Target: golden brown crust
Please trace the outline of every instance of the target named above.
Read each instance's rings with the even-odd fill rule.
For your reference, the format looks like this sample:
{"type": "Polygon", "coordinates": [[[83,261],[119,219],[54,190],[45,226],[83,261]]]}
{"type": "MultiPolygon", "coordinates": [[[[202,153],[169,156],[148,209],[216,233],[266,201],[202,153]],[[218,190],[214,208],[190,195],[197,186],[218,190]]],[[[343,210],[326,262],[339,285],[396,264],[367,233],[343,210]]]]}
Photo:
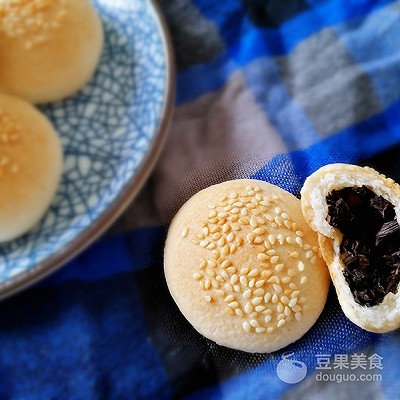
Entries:
{"type": "Polygon", "coordinates": [[[396,294],[388,293],[379,305],[370,307],[356,303],[343,274],[344,265],[340,257],[340,245],[342,236],[339,231],[328,224],[326,220],[327,212],[326,196],[335,189],[339,190],[345,187],[359,187],[364,185],[393,204],[398,219],[400,215],[400,186],[391,179],[384,176],[371,168],[345,164],[331,164],[321,168],[307,178],[301,192],[301,202],[303,214],[307,222],[319,235],[319,241],[322,254],[328,266],[330,274],[338,296],[339,302],[346,316],[353,322],[364,329],[374,332],[382,333],[397,329],[400,325],[400,294],[398,289],[396,294]]]}
{"type": "Polygon", "coordinates": [[[62,167],[62,151],[60,141],[56,133],[47,118],[27,102],[10,96],[0,95],[0,242],[10,240],[22,234],[32,227],[42,216],[48,207],[54,195],[60,179],[62,167]]]}
{"type": "Polygon", "coordinates": [[[250,352],[272,352],[298,339],[315,323],[325,304],[329,285],[329,275],[325,264],[319,253],[317,235],[308,227],[302,215],[299,200],[289,193],[275,186],[262,181],[250,180],[234,180],[210,187],[197,193],[180,209],[171,224],[165,247],[164,260],[165,276],[172,296],[184,315],[200,333],[222,345],[250,352]]]}
{"type": "Polygon", "coordinates": [[[41,103],[63,99],[79,90],[91,77],[97,65],[103,44],[103,34],[101,22],[90,0],[74,0],[30,1],[17,0],[13,2],[6,2],[0,5],[0,12],[2,19],[0,26],[0,91],[20,97],[34,103],[41,103]],[[36,24],[30,25],[27,20],[33,20],[36,24]],[[29,17],[24,15],[29,11],[29,17]]]}

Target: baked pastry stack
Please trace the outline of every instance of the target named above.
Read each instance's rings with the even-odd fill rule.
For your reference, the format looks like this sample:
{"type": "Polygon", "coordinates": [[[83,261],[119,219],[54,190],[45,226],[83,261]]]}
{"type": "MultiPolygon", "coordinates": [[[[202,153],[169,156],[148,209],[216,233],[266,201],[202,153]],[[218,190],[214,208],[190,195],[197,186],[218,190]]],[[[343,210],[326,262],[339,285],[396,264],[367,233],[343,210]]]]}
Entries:
{"type": "Polygon", "coordinates": [[[11,240],[21,235],[33,227],[45,213],[55,195],[62,172],[62,150],[59,137],[49,120],[30,103],[34,104],[57,101],[76,93],[92,76],[98,63],[103,45],[103,32],[100,19],[90,0],[2,0],[0,4],[0,242],[11,240]]]}

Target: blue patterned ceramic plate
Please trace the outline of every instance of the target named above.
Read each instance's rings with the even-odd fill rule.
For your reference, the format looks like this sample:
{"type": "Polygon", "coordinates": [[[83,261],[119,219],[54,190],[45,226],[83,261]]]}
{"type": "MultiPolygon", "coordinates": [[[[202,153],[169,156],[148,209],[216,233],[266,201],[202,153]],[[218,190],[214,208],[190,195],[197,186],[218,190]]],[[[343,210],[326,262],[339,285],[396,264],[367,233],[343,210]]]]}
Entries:
{"type": "Polygon", "coordinates": [[[127,206],[141,187],[149,173],[159,153],[164,140],[171,113],[173,100],[173,66],[171,47],[160,13],[149,0],[96,0],[105,31],[105,45],[98,69],[90,83],[75,96],[62,102],[42,107],[54,124],[62,139],[65,157],[63,178],[54,202],[41,222],[26,235],[14,241],[0,245],[0,296],[6,296],[44,277],[82,250],[102,232],[127,206]]]}

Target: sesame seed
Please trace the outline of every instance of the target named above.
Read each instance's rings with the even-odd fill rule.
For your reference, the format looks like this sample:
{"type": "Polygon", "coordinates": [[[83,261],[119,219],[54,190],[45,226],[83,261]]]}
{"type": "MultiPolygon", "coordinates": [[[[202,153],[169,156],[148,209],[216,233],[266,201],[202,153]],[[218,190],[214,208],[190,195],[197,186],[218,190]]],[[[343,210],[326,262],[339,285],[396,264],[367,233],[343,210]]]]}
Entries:
{"type": "Polygon", "coordinates": [[[228,233],[230,231],[231,227],[228,223],[224,223],[222,226],[222,232],[224,233],[228,233]]]}
{"type": "Polygon", "coordinates": [[[248,282],[248,281],[247,277],[242,275],[239,279],[241,284],[244,286],[247,286],[248,282]]]}
{"type": "Polygon", "coordinates": [[[263,296],[265,292],[264,289],[260,288],[256,289],[255,289],[253,293],[256,296],[263,296]]]}
{"type": "Polygon", "coordinates": [[[272,271],[268,270],[266,271],[262,271],[261,275],[262,275],[263,278],[267,279],[272,275],[272,271]]]}
{"type": "Polygon", "coordinates": [[[280,235],[277,235],[277,238],[280,244],[283,244],[285,240],[284,236],[282,234],[278,234],[280,235]]]}
{"type": "Polygon", "coordinates": [[[209,243],[206,247],[206,249],[212,250],[216,248],[216,244],[214,243],[209,243]]]}
{"type": "Polygon", "coordinates": [[[221,253],[225,256],[229,254],[230,253],[230,249],[229,246],[225,245],[222,249],[221,253]]]}
{"type": "Polygon", "coordinates": [[[284,320],[286,319],[280,319],[277,324],[277,326],[278,328],[284,325],[286,321],[284,320]]]}
{"type": "Polygon", "coordinates": [[[216,260],[218,260],[220,258],[220,254],[219,251],[215,250],[213,250],[212,253],[213,258],[216,260]]]}
{"type": "Polygon", "coordinates": [[[243,294],[243,298],[248,299],[250,298],[252,293],[250,289],[248,289],[244,291],[243,294]]]}
{"type": "Polygon", "coordinates": [[[278,264],[275,266],[275,270],[278,272],[282,271],[284,268],[284,264],[278,264]]]}
{"type": "Polygon", "coordinates": [[[251,243],[253,242],[255,238],[253,234],[251,233],[249,233],[246,237],[248,242],[251,243]]]}
{"type": "Polygon", "coordinates": [[[233,288],[231,284],[230,283],[226,283],[224,286],[224,288],[228,291],[233,291],[233,288]]]}
{"type": "Polygon", "coordinates": [[[267,304],[270,300],[272,296],[271,293],[267,292],[264,296],[264,302],[267,304]]]}
{"type": "Polygon", "coordinates": [[[311,247],[309,244],[304,244],[303,247],[304,250],[308,250],[312,248],[311,247]]]}
{"type": "Polygon", "coordinates": [[[221,275],[224,279],[228,280],[229,278],[229,273],[228,275],[227,271],[221,271],[221,275]]]}
{"type": "Polygon", "coordinates": [[[232,242],[235,238],[235,236],[233,232],[229,233],[226,239],[228,242],[232,242]]]}
{"type": "Polygon", "coordinates": [[[234,254],[237,249],[237,245],[236,244],[232,244],[230,247],[230,253],[233,254],[234,254]]]}
{"type": "Polygon", "coordinates": [[[290,283],[289,286],[290,289],[295,290],[297,289],[297,285],[294,283],[290,283]]]}
{"type": "Polygon", "coordinates": [[[252,304],[257,305],[259,305],[261,303],[262,299],[262,297],[256,297],[251,300],[252,304]]]}
{"type": "Polygon", "coordinates": [[[282,218],[280,216],[276,216],[274,219],[276,224],[279,226],[282,226],[283,222],[282,218]]]}
{"type": "Polygon", "coordinates": [[[286,276],[284,277],[283,277],[281,281],[282,281],[283,284],[286,284],[290,282],[291,278],[287,276],[286,276]]]}
{"type": "Polygon", "coordinates": [[[293,307],[295,306],[297,302],[297,298],[292,298],[289,302],[289,304],[288,302],[289,307],[293,307]]]}
{"type": "Polygon", "coordinates": [[[236,274],[235,274],[231,276],[231,284],[234,285],[239,279],[238,275],[236,274]]]}
{"type": "Polygon", "coordinates": [[[297,236],[295,239],[296,243],[301,247],[303,246],[303,242],[301,237],[297,236]]]}
{"type": "Polygon", "coordinates": [[[237,308],[235,310],[236,315],[240,316],[238,317],[243,317],[244,315],[243,311],[241,309],[237,308]]]}
{"type": "Polygon", "coordinates": [[[220,286],[218,282],[214,280],[212,280],[211,283],[213,288],[218,289],[220,286]]]}
{"type": "Polygon", "coordinates": [[[282,213],[281,216],[284,220],[290,220],[290,218],[287,213],[282,213]]]}
{"type": "Polygon", "coordinates": [[[249,225],[249,219],[247,218],[241,217],[243,218],[239,218],[239,223],[243,225],[249,225]]]}
{"type": "Polygon", "coordinates": [[[251,327],[249,323],[248,322],[244,322],[243,325],[242,324],[244,330],[248,333],[250,333],[251,327]]]}
{"type": "Polygon", "coordinates": [[[237,271],[236,267],[230,266],[232,267],[229,267],[226,269],[228,273],[229,272],[231,274],[233,274],[237,272],[237,271]]]}
{"type": "Polygon", "coordinates": [[[306,258],[309,259],[312,257],[313,257],[314,254],[312,250],[310,250],[306,252],[306,258]]]}
{"type": "Polygon", "coordinates": [[[198,280],[202,278],[203,276],[202,275],[198,273],[194,273],[193,276],[194,279],[198,280]]]}
{"type": "Polygon", "coordinates": [[[264,285],[265,281],[266,280],[261,279],[261,280],[256,281],[255,286],[258,288],[262,287],[264,285]]]}
{"type": "Polygon", "coordinates": [[[210,242],[208,240],[204,240],[199,243],[201,247],[205,248],[210,242]]]}
{"type": "Polygon", "coordinates": [[[251,288],[253,288],[255,284],[255,278],[253,278],[249,281],[248,286],[251,288]]]}
{"type": "Polygon", "coordinates": [[[213,277],[215,276],[215,271],[213,270],[207,269],[206,272],[207,275],[213,277]]]}
{"type": "Polygon", "coordinates": [[[301,284],[305,284],[308,280],[309,279],[305,276],[303,276],[300,281],[301,284]]]}
{"type": "Polygon", "coordinates": [[[280,303],[277,305],[277,311],[278,313],[282,313],[284,309],[283,305],[280,303]]]}
{"type": "Polygon", "coordinates": [[[182,230],[181,235],[181,237],[184,238],[188,235],[189,231],[190,230],[186,227],[182,230]]]}
{"type": "Polygon", "coordinates": [[[276,207],[274,211],[275,211],[275,214],[279,215],[280,213],[281,215],[282,211],[280,207],[276,207]]]}
{"type": "Polygon", "coordinates": [[[212,239],[215,241],[219,240],[221,238],[221,234],[218,232],[217,232],[212,235],[212,239]]]}
{"type": "Polygon", "coordinates": [[[286,228],[291,229],[291,223],[290,221],[286,219],[285,221],[284,219],[284,224],[286,228]]]}
{"type": "Polygon", "coordinates": [[[266,328],[264,327],[256,327],[255,329],[256,333],[260,333],[258,334],[266,332],[266,328]]]}
{"type": "Polygon", "coordinates": [[[292,258],[298,258],[299,254],[298,256],[298,252],[292,252],[288,255],[292,258]]]}
{"type": "Polygon", "coordinates": [[[297,298],[299,296],[300,292],[299,290],[296,290],[292,292],[291,295],[292,298],[297,298]]]}
{"type": "Polygon", "coordinates": [[[286,296],[282,296],[280,299],[283,304],[288,304],[289,302],[289,298],[286,296]]]}
{"type": "Polygon", "coordinates": [[[230,260],[227,259],[223,261],[221,265],[222,268],[225,269],[227,268],[232,264],[230,260]]]}
{"type": "Polygon", "coordinates": [[[294,239],[292,237],[288,236],[287,238],[286,236],[286,242],[289,244],[294,244],[296,243],[294,239]]]}
{"type": "Polygon", "coordinates": [[[239,292],[237,293],[241,292],[241,287],[238,285],[234,285],[234,287],[233,287],[235,292],[239,292]]]}
{"type": "Polygon", "coordinates": [[[295,315],[295,319],[298,321],[300,321],[302,316],[300,312],[296,312],[295,315]]]}
{"type": "Polygon", "coordinates": [[[231,226],[231,227],[233,231],[237,231],[241,230],[240,224],[236,223],[232,223],[231,226]]]}
{"type": "Polygon", "coordinates": [[[259,275],[259,273],[258,269],[253,269],[249,272],[248,276],[249,274],[249,277],[254,277],[259,275]]]}
{"type": "Polygon", "coordinates": [[[250,325],[253,327],[258,327],[260,326],[258,321],[254,319],[250,321],[250,325]]]}
{"type": "Polygon", "coordinates": [[[222,290],[218,289],[214,291],[214,293],[221,297],[223,297],[225,294],[226,293],[222,290]]]}
{"type": "Polygon", "coordinates": [[[277,284],[273,284],[273,289],[274,287],[275,292],[279,293],[282,292],[282,288],[281,286],[277,284]]]}
{"type": "Polygon", "coordinates": [[[257,228],[255,229],[254,229],[253,233],[256,235],[262,235],[267,231],[263,228],[257,228]]]}
{"type": "Polygon", "coordinates": [[[273,245],[274,245],[276,241],[276,237],[272,234],[268,235],[268,241],[273,245]]]}
{"type": "Polygon", "coordinates": [[[236,301],[234,301],[230,303],[227,305],[231,308],[237,308],[239,305],[240,304],[236,301]]]}
{"type": "Polygon", "coordinates": [[[231,309],[233,308],[227,307],[224,309],[224,312],[230,315],[233,315],[234,313],[235,312],[231,309]]]}
{"type": "Polygon", "coordinates": [[[225,302],[229,302],[228,303],[233,301],[234,300],[234,296],[232,295],[227,295],[224,300],[225,302]]]}
{"type": "Polygon", "coordinates": [[[296,305],[292,307],[293,312],[299,312],[301,311],[301,307],[300,306],[296,304],[296,305]]]}
{"type": "MultiPolygon", "coordinates": [[[[285,317],[284,313],[280,313],[279,315],[278,313],[277,320],[279,321],[283,319],[285,319],[285,317]]],[[[283,312],[283,309],[282,310],[283,312]]]]}
{"type": "Polygon", "coordinates": [[[260,261],[265,262],[269,260],[269,258],[266,254],[262,253],[259,253],[257,256],[257,257],[260,261]]]}
{"type": "Polygon", "coordinates": [[[276,264],[278,262],[279,258],[279,256],[272,256],[270,260],[270,261],[272,264],[276,264]]]}
{"type": "Polygon", "coordinates": [[[311,264],[315,264],[317,259],[318,258],[314,255],[310,260],[311,264]]]}
{"type": "Polygon", "coordinates": [[[215,218],[218,214],[219,213],[215,210],[212,210],[209,214],[208,218],[215,218]]]}
{"type": "Polygon", "coordinates": [[[244,309],[247,314],[249,314],[253,311],[253,307],[251,303],[249,302],[247,302],[244,308],[244,309]]]}
{"type": "Polygon", "coordinates": [[[276,253],[277,252],[273,249],[271,249],[267,251],[267,254],[270,255],[275,255],[276,253]]]}
{"type": "Polygon", "coordinates": [[[249,267],[245,267],[241,269],[240,272],[243,276],[244,275],[248,273],[250,269],[249,267]]]}
{"type": "Polygon", "coordinates": [[[300,272],[304,271],[305,267],[304,263],[301,261],[299,261],[298,265],[298,269],[300,272]]]}
{"type": "Polygon", "coordinates": [[[295,232],[297,236],[302,237],[304,236],[304,233],[302,231],[298,230],[295,232]]]}
{"type": "Polygon", "coordinates": [[[276,293],[274,295],[273,293],[272,300],[271,298],[272,303],[276,304],[278,301],[278,297],[276,293]]]}
{"type": "Polygon", "coordinates": [[[264,319],[265,323],[269,323],[270,322],[272,318],[271,315],[266,315],[264,319]]]}

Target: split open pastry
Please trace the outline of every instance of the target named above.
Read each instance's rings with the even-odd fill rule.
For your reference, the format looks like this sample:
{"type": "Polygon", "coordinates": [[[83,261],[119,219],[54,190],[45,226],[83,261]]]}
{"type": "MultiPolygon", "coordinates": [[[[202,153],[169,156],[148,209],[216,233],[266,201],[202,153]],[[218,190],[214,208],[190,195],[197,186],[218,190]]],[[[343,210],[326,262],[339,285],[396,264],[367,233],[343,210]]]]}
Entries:
{"type": "Polygon", "coordinates": [[[303,215],[311,227],[318,233],[322,254],[326,262],[342,308],[347,317],[360,327],[369,331],[382,333],[397,329],[400,325],[400,298],[399,293],[400,269],[400,228],[398,222],[400,211],[400,186],[392,180],[370,168],[346,164],[331,164],[321,168],[307,178],[301,192],[301,200],[303,215]]]}

